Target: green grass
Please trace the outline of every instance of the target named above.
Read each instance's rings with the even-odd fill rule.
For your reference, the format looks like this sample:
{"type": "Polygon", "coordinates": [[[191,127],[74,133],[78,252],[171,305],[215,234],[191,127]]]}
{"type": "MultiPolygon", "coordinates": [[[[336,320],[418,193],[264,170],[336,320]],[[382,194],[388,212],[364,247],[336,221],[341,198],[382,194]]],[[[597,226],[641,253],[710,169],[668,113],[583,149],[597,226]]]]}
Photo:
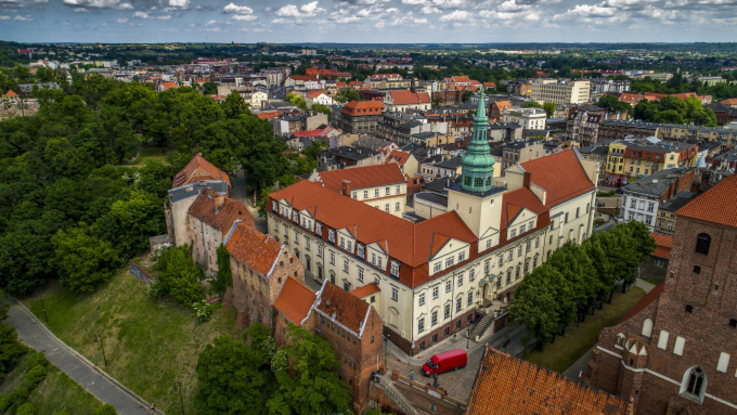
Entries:
{"type": "Polygon", "coordinates": [[[557,336],[554,343],[544,345],[542,351],[535,350],[527,355],[526,360],[559,373],[563,372],[595,344],[602,329],[612,326],[647,294],[639,287],[632,287],[628,293],[615,295],[611,304],[604,304],[603,310],[596,310],[594,316],[587,316],[585,322],[576,327],[576,323],[566,329],[565,336],[557,336]]]}
{"type": "Polygon", "coordinates": [[[158,160],[167,165],[165,157],[171,151],[165,148],[163,149],[157,146],[146,146],[142,148],[140,153],[136,159],[131,165],[137,167],[142,167],[146,165],[150,160],[158,160]]]}
{"type": "Polygon", "coordinates": [[[656,286],[658,285],[663,281],[661,280],[657,280],[650,278],[644,277],[640,277],[640,279],[641,279],[648,283],[656,286]]]}
{"type": "MultiPolygon", "coordinates": [[[[32,391],[28,399],[36,408],[36,415],[50,415],[63,410],[75,415],[93,415],[102,402],[52,364],[50,364],[48,375],[36,389],[32,391]]],[[[0,393],[10,393],[19,386],[23,385],[23,380],[28,370],[24,365],[33,353],[29,353],[23,357],[14,370],[9,373],[0,386],[0,393]]]]}
{"type": "MultiPolygon", "coordinates": [[[[214,310],[211,322],[199,324],[194,311],[179,306],[169,299],[153,299],[147,296],[146,285],[129,273],[127,267],[118,271],[111,280],[93,294],[81,295],[72,293],[55,283],[45,290],[43,297],[49,319],[48,326],[58,337],[147,401],[153,402],[165,412],[180,411],[179,391],[174,391],[175,381],[181,381],[184,393],[184,405],[188,413],[193,413],[193,401],[196,390],[196,377],[195,368],[199,353],[216,337],[226,334],[243,339],[243,333],[236,326],[236,313],[234,308],[219,308],[214,310]],[[96,334],[102,334],[108,367],[104,366],[100,343],[94,341],[96,334]]],[[[40,301],[28,298],[25,303],[33,313],[43,321],[43,313],[40,301]]]]}

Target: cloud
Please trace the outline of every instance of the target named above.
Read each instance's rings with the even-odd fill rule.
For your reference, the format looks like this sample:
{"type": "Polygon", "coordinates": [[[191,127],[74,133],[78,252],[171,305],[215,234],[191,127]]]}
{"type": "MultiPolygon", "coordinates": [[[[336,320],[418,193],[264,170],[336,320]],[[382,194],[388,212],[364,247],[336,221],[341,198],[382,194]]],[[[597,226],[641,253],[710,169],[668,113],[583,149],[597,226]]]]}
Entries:
{"type": "Polygon", "coordinates": [[[160,20],[170,20],[172,17],[172,15],[162,15],[155,17],[160,20]]]}
{"type": "Polygon", "coordinates": [[[0,6],[5,7],[15,7],[20,8],[42,4],[48,3],[50,0],[0,0],[0,6]]]}
{"type": "Polygon", "coordinates": [[[198,5],[195,9],[195,10],[200,11],[211,11],[215,9],[213,6],[206,4],[202,4],[204,5],[198,5]]]}
{"type": "Polygon", "coordinates": [[[1,17],[0,15],[0,20],[9,20],[12,18],[9,16],[2,15],[1,17]]]}
{"type": "Polygon", "coordinates": [[[117,5],[120,0],[63,0],[63,4],[71,7],[84,8],[106,9],[110,9],[117,5]]]}
{"type": "Polygon", "coordinates": [[[135,18],[145,19],[149,19],[149,17],[148,13],[140,11],[138,11],[133,14],[134,19],[135,18]]]}
{"type": "Polygon", "coordinates": [[[457,10],[449,14],[441,16],[439,20],[444,22],[455,21],[463,21],[471,19],[472,14],[464,10],[457,10]]]}
{"type": "Polygon", "coordinates": [[[29,16],[25,16],[17,15],[14,19],[14,20],[19,21],[32,21],[33,19],[29,16]]]}
{"type": "Polygon", "coordinates": [[[188,0],[169,0],[169,6],[178,8],[185,9],[189,7],[190,1],[188,0]]]}
{"type": "Polygon", "coordinates": [[[237,21],[253,21],[257,19],[257,16],[251,15],[234,15],[232,18],[232,20],[237,21]]]}
{"type": "Polygon", "coordinates": [[[268,13],[271,12],[272,8],[273,7],[266,7],[264,10],[264,12],[268,13]]]}
{"type": "Polygon", "coordinates": [[[121,10],[133,10],[134,8],[132,4],[130,3],[120,3],[116,8],[116,9],[121,10]]]}
{"type": "Polygon", "coordinates": [[[299,8],[295,5],[289,4],[280,8],[276,13],[277,16],[284,17],[292,17],[296,18],[305,17],[312,17],[318,14],[326,12],[326,10],[321,8],[317,7],[319,1],[313,1],[313,2],[305,4],[299,7],[299,8]]]}
{"type": "Polygon", "coordinates": [[[128,18],[118,18],[117,21],[117,23],[124,24],[128,22],[128,18]]]}
{"type": "Polygon", "coordinates": [[[215,20],[211,20],[205,24],[207,25],[205,26],[214,25],[212,24],[216,24],[219,22],[215,20]]]}
{"type": "Polygon", "coordinates": [[[210,28],[204,29],[207,31],[215,32],[219,32],[221,31],[220,27],[212,27],[214,28],[210,28]]]}
{"type": "Polygon", "coordinates": [[[76,13],[88,13],[88,10],[84,8],[75,8],[73,11],[76,13]]]}
{"type": "Polygon", "coordinates": [[[223,12],[226,13],[247,14],[252,14],[254,10],[247,6],[240,6],[233,4],[235,3],[231,3],[229,4],[223,8],[223,12]]]}

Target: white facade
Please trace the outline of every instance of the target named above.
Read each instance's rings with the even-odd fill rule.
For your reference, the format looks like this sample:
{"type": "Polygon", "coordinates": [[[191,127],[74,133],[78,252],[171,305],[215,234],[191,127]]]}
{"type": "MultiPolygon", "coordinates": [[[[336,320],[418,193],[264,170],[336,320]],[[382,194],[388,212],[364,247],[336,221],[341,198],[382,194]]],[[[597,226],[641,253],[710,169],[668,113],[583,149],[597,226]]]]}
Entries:
{"type": "Polygon", "coordinates": [[[545,111],[539,108],[525,108],[515,109],[507,108],[502,115],[503,122],[516,122],[524,129],[528,129],[545,130],[546,122],[546,115],[545,111]]]}
{"type": "Polygon", "coordinates": [[[313,98],[308,95],[305,100],[306,100],[307,104],[311,106],[317,104],[329,106],[332,106],[334,103],[333,98],[329,96],[324,93],[320,93],[319,95],[313,98]]]}
{"type": "Polygon", "coordinates": [[[634,193],[625,191],[622,200],[621,217],[624,222],[635,220],[645,223],[651,232],[655,231],[656,218],[659,207],[659,199],[654,196],[634,193]]]}
{"type": "Polygon", "coordinates": [[[531,98],[536,101],[548,102],[552,102],[556,104],[580,104],[587,103],[589,99],[590,89],[590,81],[545,79],[540,79],[532,81],[531,88],[531,98]]]}

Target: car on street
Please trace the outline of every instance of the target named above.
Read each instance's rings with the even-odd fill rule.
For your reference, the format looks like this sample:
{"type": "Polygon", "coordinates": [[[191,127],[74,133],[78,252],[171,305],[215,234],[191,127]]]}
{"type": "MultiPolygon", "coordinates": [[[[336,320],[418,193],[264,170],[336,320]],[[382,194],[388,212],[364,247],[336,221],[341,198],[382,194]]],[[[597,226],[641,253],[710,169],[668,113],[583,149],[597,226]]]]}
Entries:
{"type": "Polygon", "coordinates": [[[428,376],[437,375],[451,371],[454,371],[466,367],[467,361],[467,354],[462,348],[449,351],[434,355],[423,365],[422,370],[423,375],[428,376]]]}

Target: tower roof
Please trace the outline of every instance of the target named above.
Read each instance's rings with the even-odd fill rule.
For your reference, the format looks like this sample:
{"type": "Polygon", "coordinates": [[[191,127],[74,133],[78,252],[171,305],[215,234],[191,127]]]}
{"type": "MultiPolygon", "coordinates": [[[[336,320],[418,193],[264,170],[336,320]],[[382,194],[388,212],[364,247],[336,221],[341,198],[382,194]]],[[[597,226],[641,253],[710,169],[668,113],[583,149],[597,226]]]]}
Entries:
{"type": "Polygon", "coordinates": [[[487,137],[487,132],[489,123],[486,115],[484,94],[482,90],[473,125],[473,137],[462,159],[463,166],[462,171],[463,176],[462,185],[463,190],[473,192],[487,192],[492,188],[493,167],[495,160],[491,153],[487,137]]]}

